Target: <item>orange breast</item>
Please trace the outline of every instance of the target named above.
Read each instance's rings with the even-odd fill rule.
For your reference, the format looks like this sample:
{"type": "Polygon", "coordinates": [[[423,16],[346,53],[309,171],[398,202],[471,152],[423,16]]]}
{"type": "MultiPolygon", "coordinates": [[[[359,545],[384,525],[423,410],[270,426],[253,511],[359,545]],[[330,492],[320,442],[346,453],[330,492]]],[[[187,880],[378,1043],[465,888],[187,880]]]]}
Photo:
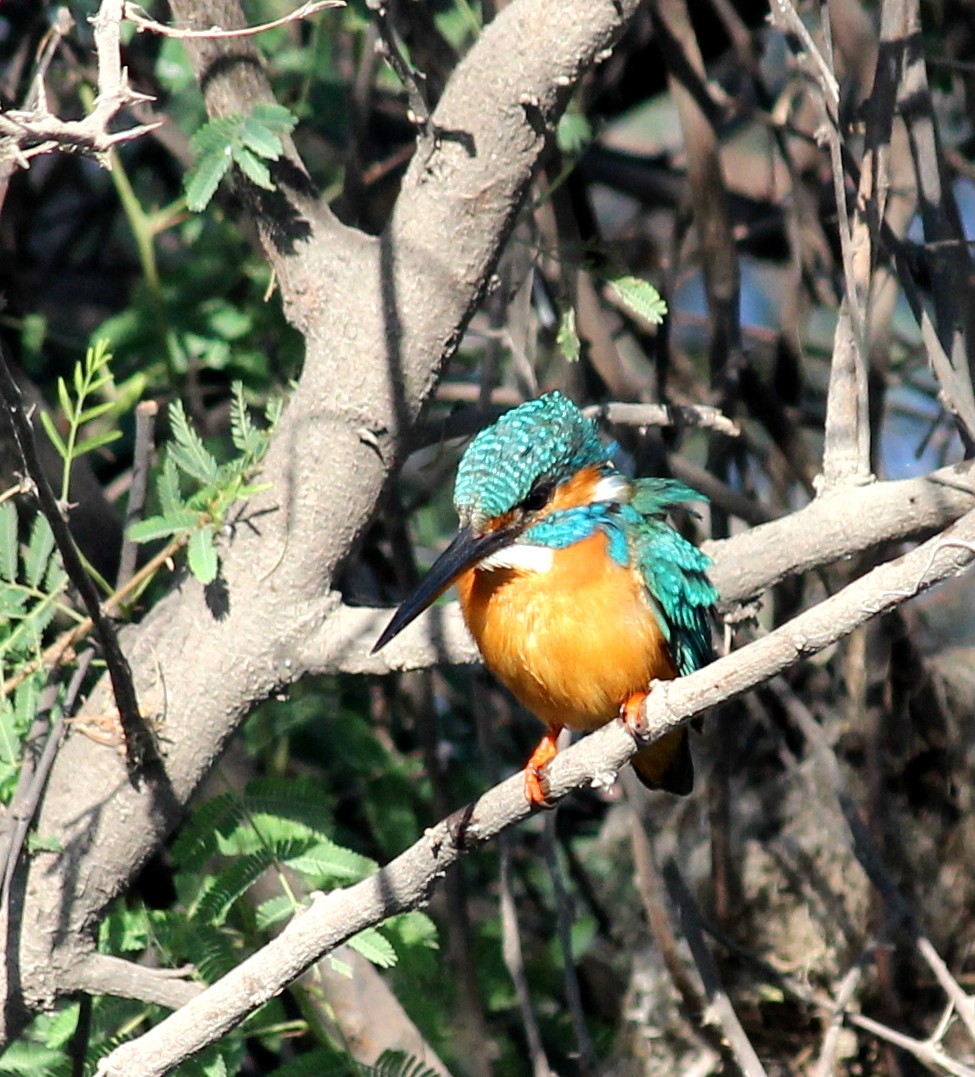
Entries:
{"type": "Polygon", "coordinates": [[[614,718],[629,694],[646,689],[652,680],[674,678],[676,670],[656,618],[633,571],[614,562],[608,553],[606,536],[601,532],[554,554],[552,568],[542,573],[515,569],[467,570],[456,583],[466,622],[490,669],[509,687],[521,703],[549,725],[565,725],[578,730],[593,730],[614,718]]]}

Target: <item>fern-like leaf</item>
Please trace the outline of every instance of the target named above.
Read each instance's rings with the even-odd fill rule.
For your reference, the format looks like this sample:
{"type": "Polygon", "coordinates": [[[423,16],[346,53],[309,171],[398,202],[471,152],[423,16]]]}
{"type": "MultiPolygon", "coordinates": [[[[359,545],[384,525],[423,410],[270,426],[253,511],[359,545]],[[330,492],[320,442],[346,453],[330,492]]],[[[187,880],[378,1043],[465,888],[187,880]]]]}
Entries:
{"type": "Polygon", "coordinates": [[[364,957],[371,963],[381,968],[390,968],[395,966],[398,960],[395,950],[389,940],[374,928],[366,928],[347,940],[347,945],[364,957]]]}
{"type": "Polygon", "coordinates": [[[205,446],[199,435],[190,425],[181,401],[174,401],[170,406],[169,412],[174,441],[170,447],[170,451],[178,468],[204,485],[212,484],[217,477],[218,467],[217,461],[205,446]]]}
{"type": "Polygon", "coordinates": [[[220,852],[219,845],[221,834],[229,834],[242,818],[242,807],[239,796],[235,793],[228,792],[217,797],[195,810],[189,823],[185,826],[172,847],[172,857],[181,870],[193,874],[200,873],[208,861],[220,852]]]}
{"type": "Polygon", "coordinates": [[[369,1066],[358,1062],[360,1077],[438,1077],[437,1073],[416,1057],[399,1051],[385,1051],[375,1065],[369,1066]]]}
{"type": "Polygon", "coordinates": [[[202,921],[217,926],[222,925],[234,905],[269,867],[289,860],[291,856],[297,854],[302,843],[281,843],[264,847],[247,856],[237,859],[215,877],[198,902],[197,914],[202,921]]]}
{"type": "Polygon", "coordinates": [[[623,305],[643,320],[654,325],[661,324],[667,312],[667,306],[657,290],[648,282],[634,276],[622,275],[610,279],[607,283],[623,305]]]}

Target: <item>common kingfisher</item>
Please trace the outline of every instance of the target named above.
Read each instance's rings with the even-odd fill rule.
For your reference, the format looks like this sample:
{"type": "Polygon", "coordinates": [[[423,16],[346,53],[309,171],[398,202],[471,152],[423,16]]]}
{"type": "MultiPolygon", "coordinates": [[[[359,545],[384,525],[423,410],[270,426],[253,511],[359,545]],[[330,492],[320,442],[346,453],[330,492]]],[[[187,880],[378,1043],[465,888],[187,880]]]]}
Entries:
{"type": "MultiPolygon", "coordinates": [[[[595,423],[559,392],[553,392],[514,408],[473,439],[459,462],[453,498],[461,529],[412,594],[399,607],[373,649],[386,645],[452,584],[456,585],[465,621],[489,668],[548,728],[525,768],[525,794],[532,804],[546,803],[542,769],[555,755],[562,727],[589,732],[620,716],[637,729],[640,706],[654,682],[697,671],[713,658],[711,630],[717,594],[706,573],[711,560],[667,523],[668,509],[702,496],[680,482],[658,478],[627,479],[612,463],[616,445],[602,443],[595,423]]],[[[640,750],[631,762],[645,786],[686,795],[693,786],[693,764],[684,727],[640,750]]]]}

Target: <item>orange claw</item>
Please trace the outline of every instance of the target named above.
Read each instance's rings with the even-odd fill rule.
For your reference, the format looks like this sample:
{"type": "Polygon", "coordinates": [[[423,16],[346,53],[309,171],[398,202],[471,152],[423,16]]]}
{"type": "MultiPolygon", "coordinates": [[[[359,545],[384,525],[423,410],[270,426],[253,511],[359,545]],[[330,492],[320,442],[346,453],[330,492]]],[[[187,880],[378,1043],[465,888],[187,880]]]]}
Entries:
{"type": "Polygon", "coordinates": [[[526,799],[534,806],[551,807],[546,794],[541,771],[558,753],[557,740],[562,726],[550,728],[537,745],[525,768],[524,774],[526,799]]]}
{"type": "Polygon", "coordinates": [[[622,705],[620,715],[623,721],[634,736],[638,738],[642,737],[646,731],[646,722],[642,712],[642,707],[649,693],[645,691],[639,691],[631,694],[622,705]]]}

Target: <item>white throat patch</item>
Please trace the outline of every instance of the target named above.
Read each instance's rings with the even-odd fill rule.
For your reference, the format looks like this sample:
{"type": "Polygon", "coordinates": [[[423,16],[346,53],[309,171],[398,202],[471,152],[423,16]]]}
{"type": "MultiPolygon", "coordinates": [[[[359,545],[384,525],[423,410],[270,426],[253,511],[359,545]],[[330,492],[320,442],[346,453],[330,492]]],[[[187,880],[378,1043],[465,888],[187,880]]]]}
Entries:
{"type": "Polygon", "coordinates": [[[502,548],[476,564],[476,569],[481,570],[512,569],[528,572],[546,572],[552,567],[554,551],[550,547],[517,543],[502,548]]]}
{"type": "Polygon", "coordinates": [[[632,490],[630,482],[622,475],[618,473],[611,473],[600,478],[596,484],[592,498],[592,503],[607,502],[614,502],[620,504],[626,504],[631,500],[632,490]]]}

